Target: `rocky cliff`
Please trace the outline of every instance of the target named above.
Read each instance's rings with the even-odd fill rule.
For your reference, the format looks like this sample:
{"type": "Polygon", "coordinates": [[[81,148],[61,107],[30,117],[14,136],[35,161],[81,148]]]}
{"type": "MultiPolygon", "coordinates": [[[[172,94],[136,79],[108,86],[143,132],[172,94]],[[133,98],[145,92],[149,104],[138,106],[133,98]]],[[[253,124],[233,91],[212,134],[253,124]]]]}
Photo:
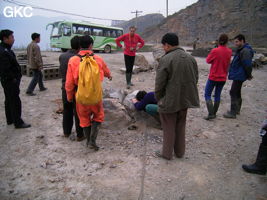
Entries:
{"type": "Polygon", "coordinates": [[[129,27],[132,26],[137,26],[137,31],[138,33],[142,33],[145,29],[151,26],[154,26],[159,24],[164,18],[165,17],[161,14],[146,14],[148,15],[141,16],[136,19],[137,18],[134,18],[128,21],[115,25],[118,27],[120,27],[124,29],[124,32],[128,32],[129,27]]]}
{"type": "Polygon", "coordinates": [[[194,40],[198,37],[202,46],[207,46],[210,42],[216,40],[221,33],[227,33],[231,39],[240,32],[246,36],[248,42],[257,47],[267,47],[267,1],[265,0],[199,0],[198,2],[172,15],[165,19],[158,25],[145,30],[142,35],[148,42],[160,42],[161,37],[167,32],[177,32],[180,38],[180,43],[184,45],[191,45],[194,40]]]}

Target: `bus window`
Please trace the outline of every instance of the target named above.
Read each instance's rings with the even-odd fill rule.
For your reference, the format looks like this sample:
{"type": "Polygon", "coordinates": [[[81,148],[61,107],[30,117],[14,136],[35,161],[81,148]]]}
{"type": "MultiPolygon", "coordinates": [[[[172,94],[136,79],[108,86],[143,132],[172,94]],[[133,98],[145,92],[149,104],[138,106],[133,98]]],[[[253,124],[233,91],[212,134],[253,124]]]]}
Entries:
{"type": "Polygon", "coordinates": [[[103,29],[97,28],[93,28],[93,35],[96,36],[103,36],[103,29]]]}
{"type": "Polygon", "coordinates": [[[106,30],[108,29],[104,30],[104,36],[107,37],[111,37],[111,30],[106,30]]]}
{"type": "Polygon", "coordinates": [[[116,34],[117,36],[118,37],[122,35],[123,34],[121,30],[119,30],[115,31],[118,33],[116,34]]]}
{"type": "Polygon", "coordinates": [[[114,38],[116,37],[116,34],[115,30],[111,30],[111,35],[110,36],[114,38]]]}
{"type": "Polygon", "coordinates": [[[69,26],[65,25],[63,27],[63,35],[66,36],[71,36],[71,28],[69,26]]]}
{"type": "Polygon", "coordinates": [[[84,27],[80,26],[79,28],[78,26],[77,33],[78,34],[82,34],[83,36],[84,32],[84,27]]]}
{"type": "Polygon", "coordinates": [[[72,27],[73,34],[76,34],[77,32],[77,27],[75,26],[72,27]]]}
{"type": "Polygon", "coordinates": [[[91,31],[90,27],[85,27],[84,30],[84,35],[91,35],[91,31]]]}

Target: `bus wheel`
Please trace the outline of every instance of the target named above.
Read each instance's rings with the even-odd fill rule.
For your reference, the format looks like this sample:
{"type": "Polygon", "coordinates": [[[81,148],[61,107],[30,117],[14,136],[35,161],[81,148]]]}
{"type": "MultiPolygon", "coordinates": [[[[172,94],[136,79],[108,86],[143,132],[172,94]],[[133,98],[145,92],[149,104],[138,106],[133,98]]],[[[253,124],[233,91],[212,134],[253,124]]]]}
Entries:
{"type": "Polygon", "coordinates": [[[110,45],[106,45],[104,48],[104,52],[107,53],[111,53],[111,46],[110,45]]]}
{"type": "Polygon", "coordinates": [[[62,48],[61,49],[62,52],[65,52],[69,49],[62,48]]]}

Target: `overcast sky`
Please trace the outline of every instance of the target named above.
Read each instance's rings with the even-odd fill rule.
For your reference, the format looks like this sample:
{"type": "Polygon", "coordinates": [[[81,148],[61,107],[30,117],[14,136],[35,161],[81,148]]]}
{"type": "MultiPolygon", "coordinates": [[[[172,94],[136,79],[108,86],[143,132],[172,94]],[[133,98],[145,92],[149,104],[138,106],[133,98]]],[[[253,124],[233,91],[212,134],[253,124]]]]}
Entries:
{"type": "MultiPolygon", "coordinates": [[[[51,9],[60,10],[65,12],[74,13],[91,17],[106,18],[111,19],[124,20],[128,20],[136,16],[130,12],[137,10],[142,11],[141,15],[145,15],[151,13],[160,13],[166,16],[166,0],[13,0],[16,2],[21,2],[38,6],[51,9]]],[[[198,1],[196,0],[168,0],[169,8],[169,15],[174,13],[198,1]]],[[[49,12],[44,12],[37,9],[33,9],[33,15],[56,16],[62,16],[62,14],[55,13],[49,12]]],[[[3,8],[8,5],[11,6],[16,6],[0,0],[1,6],[1,12],[3,12],[3,8]]]]}

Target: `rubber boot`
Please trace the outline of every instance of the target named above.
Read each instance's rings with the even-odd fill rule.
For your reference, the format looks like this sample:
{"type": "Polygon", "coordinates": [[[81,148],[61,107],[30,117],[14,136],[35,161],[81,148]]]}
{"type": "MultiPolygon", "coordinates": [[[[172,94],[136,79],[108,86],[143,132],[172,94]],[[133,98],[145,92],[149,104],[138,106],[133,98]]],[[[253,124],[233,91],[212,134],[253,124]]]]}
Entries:
{"type": "Polygon", "coordinates": [[[96,151],[97,151],[99,150],[99,146],[97,146],[96,141],[99,130],[99,125],[102,123],[93,121],[91,130],[90,143],[91,147],[96,151]]]}
{"type": "Polygon", "coordinates": [[[223,115],[225,119],[226,118],[230,118],[235,119],[236,118],[237,106],[237,101],[232,99],[231,100],[231,110],[226,113],[223,115]]]}
{"type": "Polygon", "coordinates": [[[237,110],[236,114],[239,115],[240,115],[240,112],[242,104],[242,98],[241,98],[237,100],[237,110]]]}
{"type": "Polygon", "coordinates": [[[127,89],[130,89],[131,83],[131,73],[126,73],[126,77],[127,89]]]}
{"type": "Polygon", "coordinates": [[[267,146],[265,146],[261,144],[259,148],[259,149],[256,161],[254,164],[250,165],[242,165],[242,167],[246,172],[251,173],[263,175],[265,175],[267,170],[267,146]]]}
{"type": "Polygon", "coordinates": [[[86,145],[89,146],[90,140],[91,130],[91,126],[87,126],[89,127],[84,127],[83,130],[84,134],[87,139],[86,145]]]}
{"type": "Polygon", "coordinates": [[[134,86],[135,85],[131,82],[132,78],[132,73],[130,73],[130,77],[129,81],[130,79],[129,83],[130,81],[130,86],[134,86]]]}
{"type": "Polygon", "coordinates": [[[216,114],[220,105],[220,101],[215,101],[214,104],[214,114],[216,118],[216,114]]]}
{"type": "Polygon", "coordinates": [[[208,120],[216,118],[215,117],[214,113],[214,109],[213,105],[212,100],[208,100],[207,102],[206,100],[206,104],[208,112],[208,116],[203,118],[206,120],[208,120]]]}

